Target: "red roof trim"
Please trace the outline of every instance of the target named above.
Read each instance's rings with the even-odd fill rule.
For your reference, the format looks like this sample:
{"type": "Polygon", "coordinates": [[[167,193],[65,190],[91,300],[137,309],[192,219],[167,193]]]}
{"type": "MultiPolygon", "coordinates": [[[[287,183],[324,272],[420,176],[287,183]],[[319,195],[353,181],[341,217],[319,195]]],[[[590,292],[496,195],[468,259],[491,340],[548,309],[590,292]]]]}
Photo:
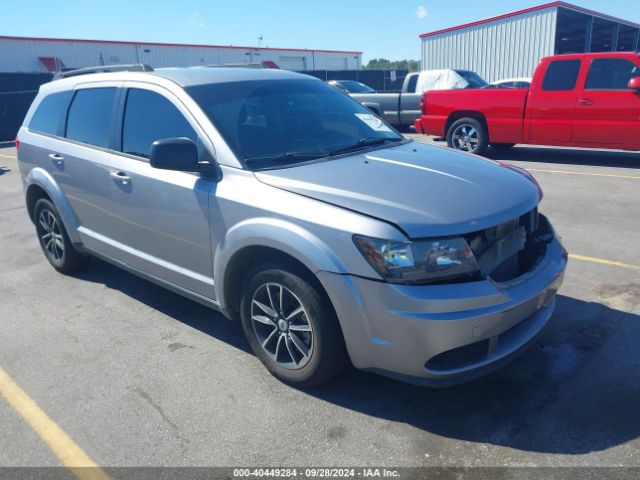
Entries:
{"type": "Polygon", "coordinates": [[[184,44],[168,43],[146,42],[128,41],[106,40],[82,39],[50,38],[34,37],[0,36],[0,40],[18,40],[41,41],[68,42],[109,44],[140,45],[158,46],[204,48],[219,48],[249,50],[280,51],[316,52],[327,53],[334,53],[363,54],[363,51],[351,51],[333,50],[311,49],[289,48],[277,48],[267,47],[245,46],[213,45],[197,44],[184,44]]]}
{"type": "Polygon", "coordinates": [[[640,27],[640,24],[621,19],[561,1],[555,1],[550,3],[545,4],[485,19],[457,26],[426,33],[420,35],[420,38],[425,38],[441,34],[472,27],[505,19],[533,12],[556,7],[562,7],[587,14],[632,26],[640,27]]]}

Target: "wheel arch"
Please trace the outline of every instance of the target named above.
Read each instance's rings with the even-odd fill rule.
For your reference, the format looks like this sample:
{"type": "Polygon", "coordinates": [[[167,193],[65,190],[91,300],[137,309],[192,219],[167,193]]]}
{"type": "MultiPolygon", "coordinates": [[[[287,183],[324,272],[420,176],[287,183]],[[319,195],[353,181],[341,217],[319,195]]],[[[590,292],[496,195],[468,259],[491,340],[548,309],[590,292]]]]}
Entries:
{"type": "Polygon", "coordinates": [[[58,211],[63,222],[66,231],[71,241],[77,244],[81,243],[78,233],[79,224],[69,203],[64,196],[57,183],[47,171],[39,167],[35,167],[29,172],[26,179],[25,197],[27,210],[32,223],[34,221],[33,214],[33,209],[37,201],[41,198],[46,198],[52,202],[58,211]]]}
{"type": "Polygon", "coordinates": [[[363,102],[362,105],[368,109],[377,116],[382,117],[383,112],[380,104],[376,103],[368,102],[363,102]]]}
{"type": "Polygon", "coordinates": [[[216,296],[224,312],[231,318],[237,318],[239,299],[239,290],[248,271],[256,265],[263,262],[278,262],[290,265],[307,276],[310,281],[314,282],[323,294],[328,295],[316,275],[318,271],[327,271],[339,273],[347,273],[346,267],[326,244],[301,227],[284,221],[271,219],[255,219],[243,223],[231,229],[214,255],[214,273],[216,296]]]}
{"type": "Polygon", "coordinates": [[[471,110],[460,110],[454,112],[450,114],[447,120],[445,127],[445,136],[448,135],[449,130],[452,124],[457,121],[464,118],[472,118],[481,122],[487,131],[487,135],[489,135],[488,123],[486,117],[482,112],[471,110]]]}

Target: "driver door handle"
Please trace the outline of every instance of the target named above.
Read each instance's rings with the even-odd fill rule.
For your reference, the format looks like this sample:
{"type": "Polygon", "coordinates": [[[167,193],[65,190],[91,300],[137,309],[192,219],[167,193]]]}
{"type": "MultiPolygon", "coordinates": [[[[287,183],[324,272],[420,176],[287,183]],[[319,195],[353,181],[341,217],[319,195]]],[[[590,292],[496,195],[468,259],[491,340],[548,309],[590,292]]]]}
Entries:
{"type": "Polygon", "coordinates": [[[124,172],[120,171],[114,172],[113,171],[108,174],[112,177],[111,178],[117,181],[119,181],[125,184],[129,182],[130,182],[131,178],[124,172]]]}
{"type": "Polygon", "coordinates": [[[583,105],[588,106],[593,105],[593,101],[591,99],[587,98],[583,98],[579,100],[580,104],[583,105]]]}

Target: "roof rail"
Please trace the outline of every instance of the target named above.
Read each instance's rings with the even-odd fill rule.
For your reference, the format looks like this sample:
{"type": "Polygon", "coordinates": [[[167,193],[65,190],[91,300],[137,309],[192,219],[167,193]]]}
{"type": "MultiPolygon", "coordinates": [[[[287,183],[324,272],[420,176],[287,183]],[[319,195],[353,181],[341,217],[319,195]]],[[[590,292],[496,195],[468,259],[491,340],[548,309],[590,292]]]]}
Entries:
{"type": "Polygon", "coordinates": [[[128,64],[102,65],[93,67],[89,67],[59,72],[54,76],[54,80],[76,76],[95,73],[108,72],[117,72],[121,71],[136,72],[150,72],[155,70],[152,67],[146,64],[141,63],[139,64],[128,64]]]}
{"type": "Polygon", "coordinates": [[[204,66],[211,68],[246,68],[261,69],[265,67],[260,63],[224,63],[222,64],[209,64],[204,66]]]}

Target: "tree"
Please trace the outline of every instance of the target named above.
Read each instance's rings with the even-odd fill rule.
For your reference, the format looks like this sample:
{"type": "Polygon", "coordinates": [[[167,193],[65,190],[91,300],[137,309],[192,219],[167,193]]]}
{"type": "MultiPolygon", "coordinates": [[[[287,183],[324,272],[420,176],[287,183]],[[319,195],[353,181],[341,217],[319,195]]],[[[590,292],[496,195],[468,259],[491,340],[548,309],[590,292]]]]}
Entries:
{"type": "Polygon", "coordinates": [[[419,62],[416,60],[409,60],[391,61],[387,59],[383,58],[377,59],[371,59],[364,68],[370,70],[402,70],[417,71],[419,68],[419,62]]]}

